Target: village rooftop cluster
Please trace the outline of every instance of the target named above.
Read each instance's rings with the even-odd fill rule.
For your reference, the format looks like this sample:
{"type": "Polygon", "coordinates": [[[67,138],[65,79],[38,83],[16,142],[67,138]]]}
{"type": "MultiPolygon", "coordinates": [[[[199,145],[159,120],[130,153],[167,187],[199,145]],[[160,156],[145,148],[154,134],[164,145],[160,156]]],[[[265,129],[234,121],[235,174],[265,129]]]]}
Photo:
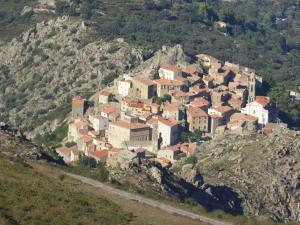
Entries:
{"type": "Polygon", "coordinates": [[[73,147],[61,147],[56,150],[67,163],[78,160],[80,156],[84,155],[106,163],[112,166],[125,164],[136,158],[143,158],[152,153],[152,159],[165,167],[169,167],[177,160],[183,157],[188,157],[195,151],[197,144],[201,143],[203,137],[212,138],[217,135],[222,135],[227,132],[234,132],[238,133],[262,131],[269,133],[280,127],[287,128],[286,124],[278,123],[278,111],[268,97],[262,96],[256,96],[256,86],[261,85],[261,78],[251,69],[227,62],[223,63],[210,55],[198,54],[196,63],[184,66],[165,64],[153,69],[152,74],[124,75],[114,80],[114,85],[99,92],[96,104],[92,107],[87,107],[86,100],[80,97],[75,97],[72,101],[72,120],[69,125],[68,136],[68,142],[74,143],[73,147]],[[183,139],[181,133],[191,137],[199,133],[199,140],[183,139]]]}

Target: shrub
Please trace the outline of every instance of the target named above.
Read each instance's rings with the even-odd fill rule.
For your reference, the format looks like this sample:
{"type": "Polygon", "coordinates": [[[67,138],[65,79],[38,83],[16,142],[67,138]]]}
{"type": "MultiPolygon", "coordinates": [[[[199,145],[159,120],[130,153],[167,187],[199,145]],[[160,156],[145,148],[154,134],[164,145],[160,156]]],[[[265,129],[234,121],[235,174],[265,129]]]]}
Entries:
{"type": "Polygon", "coordinates": [[[113,45],[106,51],[110,54],[112,54],[118,51],[119,49],[119,47],[114,45],[113,45]]]}
{"type": "Polygon", "coordinates": [[[90,157],[87,157],[83,156],[85,157],[81,157],[77,163],[77,165],[87,168],[96,168],[97,164],[96,160],[95,159],[90,157]]]}
{"type": "Polygon", "coordinates": [[[53,29],[45,36],[48,38],[50,38],[56,35],[57,33],[55,29],[53,29]]]}
{"type": "Polygon", "coordinates": [[[102,56],[98,59],[101,61],[105,61],[108,60],[108,57],[106,56],[102,56]]]}
{"type": "Polygon", "coordinates": [[[70,57],[75,55],[76,54],[75,51],[71,50],[67,50],[62,54],[66,57],[70,57]]]}
{"type": "Polygon", "coordinates": [[[106,85],[110,84],[112,82],[114,82],[112,81],[118,77],[119,76],[115,73],[110,73],[109,75],[105,76],[101,82],[101,84],[106,85]]]}
{"type": "Polygon", "coordinates": [[[96,58],[94,56],[90,56],[92,57],[89,57],[89,60],[91,63],[95,61],[96,58]]]}
{"type": "Polygon", "coordinates": [[[92,74],[91,76],[91,80],[97,79],[98,76],[96,74],[92,74]]]}
{"type": "Polygon", "coordinates": [[[72,147],[76,145],[76,142],[68,142],[64,145],[69,148],[72,147]]]}
{"type": "Polygon", "coordinates": [[[186,164],[190,164],[195,165],[196,164],[198,160],[196,156],[191,156],[187,158],[185,162],[186,164]]]}
{"type": "Polygon", "coordinates": [[[26,60],[24,61],[23,66],[26,67],[32,67],[34,61],[32,56],[31,56],[26,60]]]}

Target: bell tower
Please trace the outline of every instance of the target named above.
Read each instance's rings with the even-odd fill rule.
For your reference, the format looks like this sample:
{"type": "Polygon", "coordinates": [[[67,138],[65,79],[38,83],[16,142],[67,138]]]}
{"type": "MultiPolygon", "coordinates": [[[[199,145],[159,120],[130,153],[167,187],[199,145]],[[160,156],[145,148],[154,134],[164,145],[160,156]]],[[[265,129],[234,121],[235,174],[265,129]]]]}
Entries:
{"type": "Polygon", "coordinates": [[[256,84],[255,72],[250,72],[250,75],[248,81],[248,103],[250,103],[254,101],[255,101],[255,96],[256,96],[255,92],[256,84]]]}

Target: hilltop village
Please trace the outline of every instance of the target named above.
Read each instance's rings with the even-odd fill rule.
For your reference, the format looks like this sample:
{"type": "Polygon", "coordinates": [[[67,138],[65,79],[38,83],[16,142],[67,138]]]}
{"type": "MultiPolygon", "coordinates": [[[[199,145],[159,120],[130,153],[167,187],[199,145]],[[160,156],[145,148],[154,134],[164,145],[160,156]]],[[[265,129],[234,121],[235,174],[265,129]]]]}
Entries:
{"type": "Polygon", "coordinates": [[[163,167],[170,167],[175,162],[183,157],[189,157],[203,141],[230,132],[240,133],[255,132],[261,132],[270,133],[279,128],[287,128],[287,125],[279,122],[277,109],[267,96],[256,96],[256,87],[262,83],[261,78],[251,69],[227,62],[224,63],[213,57],[205,54],[198,54],[196,63],[184,67],[176,65],[166,64],[154,69],[152,74],[141,74],[136,76],[124,75],[114,80],[113,85],[97,93],[97,102],[91,107],[87,106],[87,101],[77,95],[72,101],[72,119],[69,126],[67,143],[72,143],[72,147],[60,147],[55,150],[68,163],[78,160],[80,156],[84,155],[106,163],[110,166],[127,166],[132,160],[149,156],[163,167]]]}

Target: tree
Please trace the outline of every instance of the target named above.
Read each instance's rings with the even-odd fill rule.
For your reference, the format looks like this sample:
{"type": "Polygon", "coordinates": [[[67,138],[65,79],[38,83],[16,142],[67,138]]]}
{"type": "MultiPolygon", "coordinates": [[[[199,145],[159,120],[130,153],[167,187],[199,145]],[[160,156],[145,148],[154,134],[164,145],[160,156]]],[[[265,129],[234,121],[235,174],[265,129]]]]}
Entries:
{"type": "Polygon", "coordinates": [[[97,164],[96,160],[94,158],[83,156],[85,157],[81,157],[78,162],[78,165],[84,167],[92,169],[92,168],[96,168],[97,164]]]}

